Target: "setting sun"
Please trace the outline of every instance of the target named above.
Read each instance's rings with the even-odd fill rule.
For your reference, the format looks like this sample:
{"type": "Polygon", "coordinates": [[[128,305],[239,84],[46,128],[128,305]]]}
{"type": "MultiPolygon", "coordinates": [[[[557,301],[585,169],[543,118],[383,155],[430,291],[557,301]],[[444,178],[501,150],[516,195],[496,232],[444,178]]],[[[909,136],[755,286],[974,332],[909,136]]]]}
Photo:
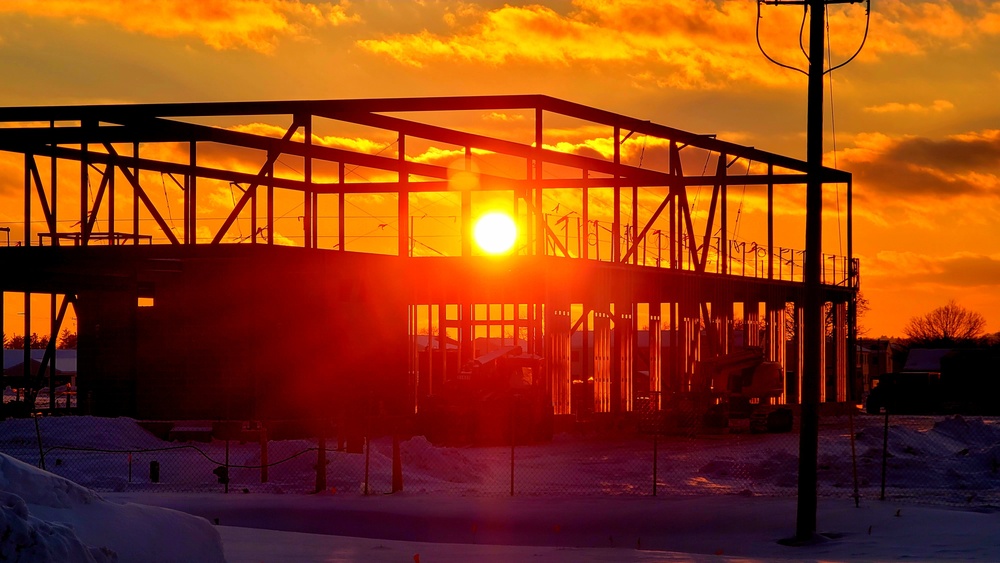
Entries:
{"type": "Polygon", "coordinates": [[[474,238],[477,244],[481,249],[490,254],[501,254],[509,251],[516,241],[517,233],[517,228],[514,221],[508,214],[501,212],[490,212],[479,218],[474,227],[474,238]]]}

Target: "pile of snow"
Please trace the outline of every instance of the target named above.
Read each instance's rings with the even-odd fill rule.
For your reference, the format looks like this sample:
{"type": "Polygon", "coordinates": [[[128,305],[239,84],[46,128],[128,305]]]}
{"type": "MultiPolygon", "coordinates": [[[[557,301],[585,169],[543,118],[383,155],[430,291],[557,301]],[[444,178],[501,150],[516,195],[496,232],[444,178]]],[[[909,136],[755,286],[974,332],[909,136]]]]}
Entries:
{"type": "Polygon", "coordinates": [[[73,482],[31,466],[0,452],[0,559],[13,561],[64,562],[154,562],[189,561],[224,562],[221,540],[217,531],[206,520],[169,509],[133,504],[117,504],[105,500],[98,494],[73,482]]]}

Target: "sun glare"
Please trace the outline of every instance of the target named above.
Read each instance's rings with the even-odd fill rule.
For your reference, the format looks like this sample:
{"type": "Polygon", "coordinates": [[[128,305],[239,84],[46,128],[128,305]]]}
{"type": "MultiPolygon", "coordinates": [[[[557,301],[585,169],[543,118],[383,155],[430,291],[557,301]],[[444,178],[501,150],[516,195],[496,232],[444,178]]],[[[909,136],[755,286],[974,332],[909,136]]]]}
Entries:
{"type": "Polygon", "coordinates": [[[484,251],[490,254],[500,254],[508,252],[515,243],[517,235],[517,228],[512,218],[504,212],[490,212],[480,217],[474,228],[474,238],[478,246],[484,251]]]}

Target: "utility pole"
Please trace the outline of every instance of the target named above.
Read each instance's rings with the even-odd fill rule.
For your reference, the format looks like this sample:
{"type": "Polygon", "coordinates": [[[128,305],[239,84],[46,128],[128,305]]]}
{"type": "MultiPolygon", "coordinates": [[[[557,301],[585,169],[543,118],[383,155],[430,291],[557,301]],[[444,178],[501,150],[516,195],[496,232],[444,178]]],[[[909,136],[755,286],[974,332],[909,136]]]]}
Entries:
{"type": "MultiPolygon", "coordinates": [[[[822,274],[823,126],[823,75],[834,68],[824,71],[824,30],[826,7],[832,4],[855,4],[860,0],[758,0],[758,43],[760,47],[759,28],[759,9],[761,4],[805,6],[809,17],[809,33],[807,109],[807,177],[804,277],[804,325],[801,337],[803,343],[804,367],[801,377],[801,406],[796,529],[795,537],[785,543],[800,544],[812,541],[817,531],[817,476],[819,409],[825,367],[822,361],[822,348],[824,339],[822,274]]],[[[765,57],[783,67],[800,70],[777,62],[764,52],[765,57]]]]}
{"type": "Polygon", "coordinates": [[[809,63],[808,70],[807,151],[808,176],[807,180],[804,273],[805,290],[804,333],[804,372],[801,383],[802,397],[800,429],[798,495],[795,539],[808,542],[817,531],[817,476],[819,407],[823,375],[822,350],[823,343],[821,269],[822,258],[823,138],[823,102],[824,30],[825,0],[809,0],[809,63]]]}

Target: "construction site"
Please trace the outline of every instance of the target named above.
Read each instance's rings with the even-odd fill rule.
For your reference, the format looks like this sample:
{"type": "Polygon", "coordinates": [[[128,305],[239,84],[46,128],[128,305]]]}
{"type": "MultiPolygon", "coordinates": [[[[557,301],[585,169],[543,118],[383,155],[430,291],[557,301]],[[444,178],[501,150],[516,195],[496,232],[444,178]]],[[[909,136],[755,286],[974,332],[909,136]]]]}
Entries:
{"type": "MultiPolygon", "coordinates": [[[[542,95],[27,107],[0,108],[0,150],[9,166],[2,185],[23,190],[23,210],[5,210],[7,245],[0,247],[0,288],[6,309],[23,303],[23,326],[3,325],[4,334],[61,334],[75,317],[77,338],[76,403],[65,412],[155,420],[260,420],[333,419],[346,426],[373,415],[414,419],[421,433],[458,443],[545,439],[555,426],[585,421],[652,421],[659,428],[790,430],[802,392],[805,285],[803,280],[806,161],[542,95]],[[477,231],[478,219],[494,212],[513,220],[510,246],[493,248],[477,231]],[[586,132],[593,143],[568,143],[565,131],[586,132]]],[[[852,255],[852,175],[824,167],[824,194],[838,203],[824,231],[821,283],[826,322],[820,387],[822,403],[858,403],[863,392],[853,374],[860,264],[852,255]]],[[[26,361],[4,377],[4,386],[22,388],[18,401],[33,401],[39,389],[57,387],[54,337],[42,361],[26,361]]],[[[62,408],[53,400],[46,410],[57,415],[62,408]]]]}

